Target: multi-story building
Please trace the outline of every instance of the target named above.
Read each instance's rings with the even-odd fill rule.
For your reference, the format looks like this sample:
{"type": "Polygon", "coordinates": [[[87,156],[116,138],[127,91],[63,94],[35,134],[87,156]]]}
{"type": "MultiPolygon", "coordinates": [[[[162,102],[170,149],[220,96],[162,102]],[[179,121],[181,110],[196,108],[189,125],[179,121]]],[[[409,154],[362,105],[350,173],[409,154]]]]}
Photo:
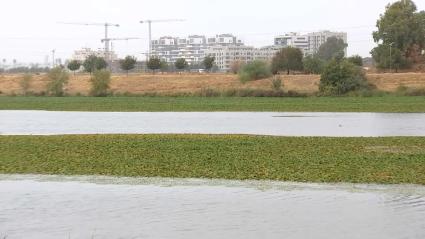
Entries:
{"type": "Polygon", "coordinates": [[[278,46],[271,46],[259,48],[248,46],[217,46],[209,48],[206,52],[206,55],[209,55],[215,57],[215,63],[220,71],[227,71],[231,69],[233,63],[236,62],[248,63],[255,60],[270,61],[275,55],[282,47],[278,46]]]}
{"type": "Polygon", "coordinates": [[[196,64],[201,62],[207,54],[205,53],[209,48],[217,46],[243,46],[243,42],[239,40],[234,36],[230,34],[221,34],[214,37],[208,37],[197,35],[193,35],[186,38],[170,37],[161,37],[160,39],[152,41],[152,55],[156,56],[169,63],[174,63],[177,59],[182,58],[186,59],[189,64],[196,64]]]}
{"type": "MultiPolygon", "coordinates": [[[[346,44],[347,42],[347,33],[343,32],[319,31],[321,32],[316,32],[310,33],[308,34],[309,42],[309,54],[316,54],[318,51],[321,45],[325,43],[328,39],[332,37],[336,37],[338,39],[342,39],[346,44]]],[[[346,49],[346,53],[347,55],[347,51],[346,49]]]]}
{"type": "MultiPolygon", "coordinates": [[[[106,58],[106,55],[104,50],[103,49],[93,50],[90,48],[83,48],[80,50],[76,50],[71,58],[73,60],[83,61],[88,57],[94,55],[98,57],[106,58]]],[[[116,55],[113,51],[108,53],[109,56],[112,61],[116,61],[118,58],[117,53],[116,55]]]]}
{"type": "Polygon", "coordinates": [[[290,33],[280,36],[275,37],[274,42],[275,46],[292,47],[301,49],[305,55],[312,55],[317,53],[321,45],[325,43],[330,37],[335,37],[342,40],[347,44],[347,33],[343,32],[319,31],[321,32],[316,32],[310,33],[303,35],[296,33],[290,33]]]}
{"type": "Polygon", "coordinates": [[[298,48],[302,50],[304,54],[308,54],[309,52],[309,37],[306,35],[300,35],[297,33],[289,33],[284,35],[278,36],[274,38],[274,42],[275,46],[290,47],[298,48]]]}

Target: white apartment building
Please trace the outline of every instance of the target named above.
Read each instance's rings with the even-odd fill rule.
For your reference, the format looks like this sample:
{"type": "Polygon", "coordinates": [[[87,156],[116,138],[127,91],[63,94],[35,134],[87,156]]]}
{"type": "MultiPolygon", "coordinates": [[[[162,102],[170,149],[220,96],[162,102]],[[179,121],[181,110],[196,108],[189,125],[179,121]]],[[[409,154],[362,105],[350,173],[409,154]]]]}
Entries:
{"type": "Polygon", "coordinates": [[[300,35],[297,33],[289,33],[284,35],[278,36],[274,38],[274,42],[275,46],[290,47],[298,48],[302,50],[304,54],[308,54],[309,52],[310,47],[309,36],[305,35],[300,35]]]}
{"type": "MultiPolygon", "coordinates": [[[[76,60],[81,62],[85,61],[86,58],[90,56],[95,55],[95,56],[105,58],[105,52],[103,49],[93,50],[90,48],[81,48],[83,49],[74,51],[74,53],[71,58],[71,60],[76,60]]],[[[118,58],[117,54],[113,52],[109,52],[110,59],[115,62],[118,58]]]]}
{"type": "MultiPolygon", "coordinates": [[[[348,41],[347,33],[343,32],[319,31],[321,32],[316,32],[310,33],[308,34],[309,42],[309,54],[316,54],[318,51],[321,45],[325,43],[328,39],[332,37],[336,37],[338,39],[342,39],[346,44],[348,41]]],[[[347,54],[347,49],[346,51],[346,56],[347,54]]]]}
{"type": "Polygon", "coordinates": [[[216,47],[211,47],[206,51],[206,55],[210,56],[215,57],[215,63],[220,71],[226,71],[230,70],[233,63],[238,62],[248,63],[255,60],[270,61],[275,55],[282,47],[278,46],[270,46],[261,48],[257,48],[249,46],[214,46],[216,47]]]}
{"type": "Polygon", "coordinates": [[[174,63],[177,59],[182,58],[186,59],[189,64],[196,64],[202,62],[205,56],[207,55],[206,52],[210,47],[221,46],[243,46],[243,42],[239,40],[234,36],[230,34],[223,34],[212,37],[208,37],[200,35],[195,35],[189,36],[185,38],[171,37],[170,36],[162,37],[160,39],[152,41],[152,55],[156,56],[165,61],[169,63],[174,63]]]}
{"type": "Polygon", "coordinates": [[[289,33],[284,35],[278,36],[274,38],[274,43],[276,46],[289,47],[293,47],[301,49],[305,55],[312,55],[317,53],[321,45],[325,43],[330,37],[335,37],[344,40],[345,43],[347,43],[347,33],[343,32],[320,31],[306,34],[305,35],[301,35],[297,33],[289,33]]]}

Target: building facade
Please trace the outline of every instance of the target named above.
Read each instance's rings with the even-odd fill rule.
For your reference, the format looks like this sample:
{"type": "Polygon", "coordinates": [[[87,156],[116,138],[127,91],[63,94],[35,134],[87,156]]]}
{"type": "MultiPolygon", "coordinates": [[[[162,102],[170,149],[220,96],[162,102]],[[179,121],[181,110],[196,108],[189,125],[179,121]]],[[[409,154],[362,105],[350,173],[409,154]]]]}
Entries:
{"type": "Polygon", "coordinates": [[[300,35],[297,33],[289,33],[284,35],[278,36],[274,38],[274,42],[275,46],[287,47],[291,47],[298,48],[302,50],[304,54],[308,54],[309,52],[310,43],[309,40],[309,36],[305,35],[300,35]]]}
{"type": "MultiPolygon", "coordinates": [[[[309,42],[309,54],[313,55],[317,53],[321,45],[325,43],[328,39],[332,37],[336,37],[337,39],[341,39],[346,43],[348,42],[348,38],[347,33],[343,32],[319,31],[321,32],[316,32],[310,33],[308,34],[309,42]]],[[[346,48],[345,54],[347,55],[347,50],[346,48]]]]}
{"type": "Polygon", "coordinates": [[[220,71],[229,71],[231,68],[234,62],[248,63],[257,60],[266,61],[270,61],[275,55],[282,47],[278,46],[270,46],[259,48],[248,46],[214,46],[216,47],[211,47],[206,51],[206,55],[211,55],[209,56],[215,57],[215,63],[220,71]]]}
{"type": "Polygon", "coordinates": [[[203,61],[204,57],[207,55],[206,52],[209,48],[219,46],[244,46],[243,42],[236,37],[230,34],[223,34],[212,37],[208,37],[200,35],[192,35],[185,38],[171,37],[161,37],[160,39],[152,41],[152,56],[155,56],[169,63],[175,63],[177,59],[182,58],[186,60],[190,65],[197,64],[203,61]]]}
{"type": "MultiPolygon", "coordinates": [[[[320,31],[318,32],[314,32],[303,35],[296,33],[289,33],[284,35],[278,36],[274,38],[274,42],[275,46],[289,47],[293,47],[301,49],[305,55],[313,55],[317,53],[321,45],[325,43],[329,38],[334,37],[341,39],[347,44],[347,33],[343,32],[320,31]]],[[[347,55],[347,49],[346,52],[347,55]]]]}

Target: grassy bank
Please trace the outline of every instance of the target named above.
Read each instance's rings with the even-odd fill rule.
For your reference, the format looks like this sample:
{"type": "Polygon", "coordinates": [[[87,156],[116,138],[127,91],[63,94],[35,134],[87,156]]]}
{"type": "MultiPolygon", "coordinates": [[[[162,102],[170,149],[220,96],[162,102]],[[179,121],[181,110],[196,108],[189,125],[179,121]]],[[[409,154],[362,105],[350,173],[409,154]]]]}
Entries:
{"type": "Polygon", "coordinates": [[[235,136],[177,135],[100,135],[96,136],[0,136],[0,173],[17,174],[101,175],[122,176],[197,178],[246,179],[263,179],[306,182],[342,182],[365,183],[386,183],[391,184],[404,183],[425,185],[425,138],[297,138],[275,137],[235,136]]]}
{"type": "Polygon", "coordinates": [[[173,111],[181,112],[188,111],[198,111],[202,112],[213,111],[263,111],[282,112],[286,111],[299,112],[425,112],[425,97],[387,96],[381,97],[318,97],[296,98],[260,98],[216,97],[212,98],[194,97],[180,97],[176,98],[166,97],[110,97],[104,98],[82,97],[66,97],[62,98],[46,97],[0,97],[0,110],[39,110],[62,111],[109,111],[136,112],[141,111],[150,112],[173,111]]]}

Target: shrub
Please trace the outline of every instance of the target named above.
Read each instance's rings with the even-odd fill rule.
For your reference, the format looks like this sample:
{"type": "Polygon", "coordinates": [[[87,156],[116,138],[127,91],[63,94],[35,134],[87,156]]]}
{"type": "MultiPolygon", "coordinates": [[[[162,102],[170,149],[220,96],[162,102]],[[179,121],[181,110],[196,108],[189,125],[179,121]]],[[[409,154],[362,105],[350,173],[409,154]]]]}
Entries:
{"type": "Polygon", "coordinates": [[[347,61],[339,61],[333,60],[325,67],[321,76],[320,85],[320,92],[324,95],[342,95],[348,93],[348,92],[366,88],[368,87],[367,81],[364,73],[361,68],[347,61]]]}
{"type": "Polygon", "coordinates": [[[30,74],[24,74],[24,75],[20,82],[19,82],[22,92],[23,95],[27,96],[29,92],[29,90],[33,76],[30,74]]]}
{"type": "Polygon", "coordinates": [[[231,64],[230,71],[231,72],[234,74],[238,74],[242,68],[245,64],[244,62],[240,61],[235,61],[231,64]]]}
{"type": "Polygon", "coordinates": [[[69,75],[63,68],[59,67],[54,68],[48,72],[48,76],[49,82],[47,85],[47,91],[46,91],[48,95],[60,97],[60,96],[64,96],[65,92],[64,88],[67,83],[69,79],[69,75]]]}
{"type": "Polygon", "coordinates": [[[274,78],[273,76],[272,83],[272,90],[276,91],[280,91],[282,90],[282,86],[283,84],[281,78],[279,76],[275,76],[274,78]]]}
{"type": "Polygon", "coordinates": [[[267,78],[271,76],[272,74],[270,68],[266,62],[260,61],[254,61],[252,62],[247,64],[243,66],[239,73],[239,78],[242,83],[244,83],[250,81],[258,80],[267,78]]]}
{"type": "Polygon", "coordinates": [[[90,94],[93,96],[98,97],[103,97],[108,95],[108,91],[110,86],[111,77],[111,73],[109,71],[105,70],[98,70],[100,71],[95,71],[93,76],[91,79],[91,84],[92,86],[90,94]]]}

